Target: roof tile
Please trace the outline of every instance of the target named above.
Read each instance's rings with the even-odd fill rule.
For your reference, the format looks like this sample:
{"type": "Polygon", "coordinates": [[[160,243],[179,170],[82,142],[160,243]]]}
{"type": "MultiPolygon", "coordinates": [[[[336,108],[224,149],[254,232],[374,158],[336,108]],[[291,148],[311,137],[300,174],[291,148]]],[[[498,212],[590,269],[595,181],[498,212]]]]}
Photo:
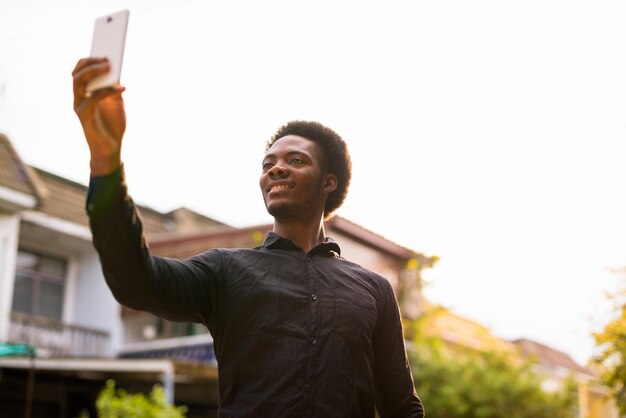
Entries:
{"type": "Polygon", "coordinates": [[[32,196],[38,196],[29,176],[28,170],[13,147],[6,135],[0,134],[0,186],[4,186],[20,192],[28,194],[32,196]]]}

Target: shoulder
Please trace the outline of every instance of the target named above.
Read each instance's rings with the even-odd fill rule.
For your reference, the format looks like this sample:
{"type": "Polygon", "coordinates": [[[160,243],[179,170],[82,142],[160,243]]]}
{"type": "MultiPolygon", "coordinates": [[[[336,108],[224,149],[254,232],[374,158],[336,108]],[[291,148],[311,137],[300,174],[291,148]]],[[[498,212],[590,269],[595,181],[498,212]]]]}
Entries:
{"type": "Polygon", "coordinates": [[[363,279],[372,284],[385,287],[390,285],[389,280],[380,274],[364,267],[356,263],[341,257],[337,258],[337,259],[344,267],[350,271],[356,276],[363,279]]]}
{"type": "Polygon", "coordinates": [[[256,248],[213,248],[198,254],[190,258],[190,260],[202,264],[209,264],[215,267],[226,269],[249,266],[251,264],[255,264],[267,257],[267,253],[256,248]]]}
{"type": "Polygon", "coordinates": [[[212,248],[198,254],[190,258],[192,260],[213,260],[218,259],[224,262],[230,262],[238,260],[242,260],[256,257],[262,252],[255,248],[250,249],[244,248],[212,248]]]}
{"type": "Polygon", "coordinates": [[[350,281],[356,284],[357,283],[362,287],[366,288],[379,303],[388,301],[395,298],[391,284],[387,278],[380,274],[356,263],[340,257],[334,260],[339,264],[341,270],[349,277],[350,281]]]}

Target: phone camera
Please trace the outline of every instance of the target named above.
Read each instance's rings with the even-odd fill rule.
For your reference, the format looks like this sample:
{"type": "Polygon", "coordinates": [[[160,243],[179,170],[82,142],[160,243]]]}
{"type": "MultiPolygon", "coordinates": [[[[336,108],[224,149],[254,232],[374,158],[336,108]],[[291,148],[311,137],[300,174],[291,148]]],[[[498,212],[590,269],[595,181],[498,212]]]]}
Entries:
{"type": "Polygon", "coordinates": [[[113,18],[111,17],[107,17],[107,23],[108,23],[112,22],[113,18]]]}

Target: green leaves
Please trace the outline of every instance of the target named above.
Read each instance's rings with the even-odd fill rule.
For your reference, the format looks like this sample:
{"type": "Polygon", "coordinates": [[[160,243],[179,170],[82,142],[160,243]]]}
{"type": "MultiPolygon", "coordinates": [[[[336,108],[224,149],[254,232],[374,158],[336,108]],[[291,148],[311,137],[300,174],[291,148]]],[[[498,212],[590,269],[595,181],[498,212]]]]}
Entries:
{"type": "Polygon", "coordinates": [[[612,391],[621,414],[626,414],[626,305],[621,308],[621,315],[606,325],[603,331],[598,333],[594,334],[595,341],[600,350],[600,354],[596,358],[597,363],[601,365],[603,369],[601,377],[603,381],[612,391]]]}
{"type": "Polygon", "coordinates": [[[560,392],[547,392],[541,388],[541,379],[532,370],[530,364],[511,354],[494,351],[478,351],[457,347],[450,349],[442,344],[419,344],[412,354],[411,359],[416,389],[424,404],[427,415],[442,418],[570,418],[575,416],[576,406],[575,388],[568,386],[560,392]]]}
{"type": "MultiPolygon", "coordinates": [[[[167,402],[164,389],[158,385],[154,386],[149,395],[139,394],[129,394],[124,390],[115,388],[116,383],[112,380],[108,380],[105,386],[99,395],[96,402],[96,406],[99,418],[185,418],[186,407],[171,405],[167,402]]],[[[88,418],[83,414],[82,418],[88,418]]]]}

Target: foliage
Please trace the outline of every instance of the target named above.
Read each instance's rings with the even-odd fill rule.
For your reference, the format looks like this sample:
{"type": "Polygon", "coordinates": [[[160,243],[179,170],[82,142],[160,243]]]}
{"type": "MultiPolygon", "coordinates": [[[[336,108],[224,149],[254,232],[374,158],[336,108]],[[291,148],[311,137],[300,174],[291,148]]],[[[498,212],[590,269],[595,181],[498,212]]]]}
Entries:
{"type": "Polygon", "coordinates": [[[597,362],[603,366],[602,380],[614,393],[616,402],[620,410],[621,414],[626,414],[626,305],[622,307],[620,315],[612,321],[606,325],[602,332],[594,334],[595,340],[600,352],[597,358],[597,362]]]}
{"type": "MultiPolygon", "coordinates": [[[[164,389],[158,385],[154,386],[149,395],[139,394],[129,394],[124,389],[115,389],[115,382],[109,379],[98,396],[96,403],[96,407],[99,418],[185,418],[186,407],[182,406],[174,406],[167,403],[164,389]]],[[[84,413],[80,418],[88,418],[84,413]]]]}
{"type": "Polygon", "coordinates": [[[479,351],[458,346],[453,347],[446,344],[439,336],[424,337],[425,333],[421,332],[419,319],[409,326],[414,342],[410,355],[416,390],[423,402],[427,416],[442,418],[568,418],[576,416],[577,406],[576,384],[572,380],[568,380],[559,392],[547,392],[542,387],[542,379],[533,371],[532,364],[513,352],[492,349],[479,351]]]}

